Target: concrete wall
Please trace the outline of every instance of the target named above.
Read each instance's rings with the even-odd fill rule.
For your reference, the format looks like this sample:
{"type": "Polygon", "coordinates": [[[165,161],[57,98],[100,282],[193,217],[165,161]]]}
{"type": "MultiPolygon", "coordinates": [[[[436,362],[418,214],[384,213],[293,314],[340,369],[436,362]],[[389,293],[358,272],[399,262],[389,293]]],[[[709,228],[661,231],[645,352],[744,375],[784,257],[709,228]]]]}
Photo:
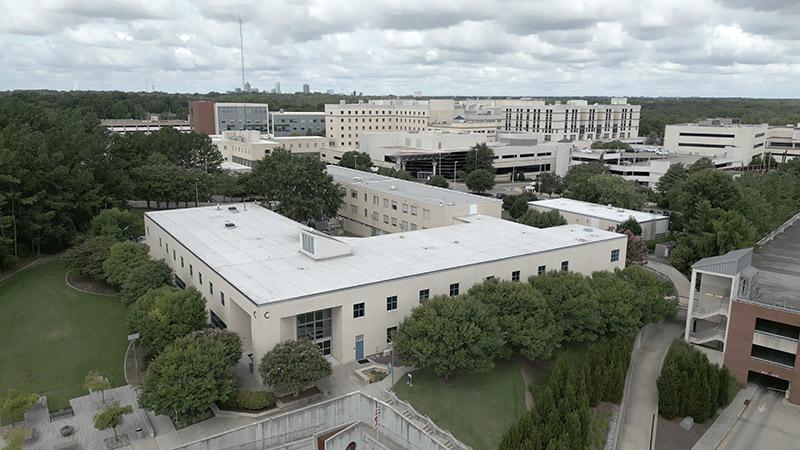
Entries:
{"type": "MultiPolygon", "coordinates": [[[[245,449],[255,448],[264,449],[312,449],[315,444],[315,438],[340,426],[353,422],[373,424],[376,400],[363,394],[357,392],[257,422],[176,448],[184,450],[200,450],[245,449]]],[[[382,440],[387,439],[408,450],[446,450],[426,432],[419,428],[383,402],[377,402],[381,410],[379,432],[382,440]]],[[[375,447],[374,445],[358,446],[358,441],[354,440],[356,434],[361,434],[360,442],[370,444],[371,439],[365,435],[364,428],[357,425],[349,428],[327,440],[338,444],[330,450],[343,450],[349,442],[357,442],[357,449],[375,447]]]]}
{"type": "MultiPolygon", "coordinates": [[[[559,214],[566,219],[568,224],[577,224],[606,230],[615,228],[622,222],[595,217],[582,214],[564,211],[559,210],[559,214]]],[[[668,227],[669,218],[665,217],[662,219],[640,223],[642,230],[642,238],[646,240],[651,240],[656,238],[657,236],[666,234],[668,227]]],[[[535,205],[528,206],[541,212],[548,212],[553,209],[535,205]]]]}
{"type": "Polygon", "coordinates": [[[256,361],[279,342],[296,338],[296,315],[328,308],[333,308],[332,355],[343,364],[355,360],[355,336],[363,335],[365,356],[387,349],[387,329],[398,325],[419,301],[420,289],[430,289],[430,295],[449,295],[450,284],[459,283],[459,293],[465,293],[473,284],[481,282],[490,276],[509,281],[513,271],[520,271],[521,281],[538,274],[538,266],[544,265],[548,271],[560,269],[562,261],[569,261],[569,270],[588,275],[597,270],[611,270],[624,267],[627,238],[621,234],[618,239],[593,243],[577,243],[573,246],[551,251],[429,273],[417,276],[391,280],[319,295],[277,302],[259,306],[255,304],[145,216],[146,235],[152,259],[163,259],[187,285],[196,287],[207,299],[207,309],[211,310],[227,324],[229,330],[239,333],[252,346],[244,350],[253,351],[256,361]],[[365,302],[365,316],[353,318],[353,305],[365,302]],[[397,309],[387,312],[387,299],[391,296],[397,296],[397,309]],[[618,262],[610,262],[611,250],[620,250],[618,262]],[[221,300],[220,291],[225,293],[225,305],[221,300]]]}

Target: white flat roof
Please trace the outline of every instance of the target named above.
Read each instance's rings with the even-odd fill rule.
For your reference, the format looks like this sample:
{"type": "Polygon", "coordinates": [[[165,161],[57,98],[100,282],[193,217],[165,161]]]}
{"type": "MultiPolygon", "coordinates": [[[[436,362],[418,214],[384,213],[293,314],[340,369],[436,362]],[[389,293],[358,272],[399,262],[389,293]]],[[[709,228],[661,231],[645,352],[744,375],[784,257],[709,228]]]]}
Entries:
{"type": "Polygon", "coordinates": [[[668,220],[667,216],[652,214],[644,212],[614,207],[581,201],[567,198],[556,198],[529,202],[528,205],[557,210],[565,212],[617,222],[623,222],[630,217],[634,217],[639,223],[661,220],[668,220]]]}
{"type": "Polygon", "coordinates": [[[356,170],[334,165],[327,165],[327,172],[339,183],[365,187],[383,193],[403,197],[423,203],[441,206],[468,205],[482,203],[498,203],[502,201],[493,198],[480,196],[450,189],[437,187],[417,182],[403,180],[373,173],[356,170]]]}
{"type": "Polygon", "coordinates": [[[627,238],[623,235],[577,225],[540,229],[484,215],[472,215],[461,219],[469,223],[366,238],[333,238],[350,246],[352,254],[323,260],[315,260],[301,253],[301,231],[310,229],[256,204],[248,204],[245,212],[238,203],[236,212],[228,211],[228,204],[218,210],[216,206],[147,212],[146,216],[256,304],[263,305],[439,271],[539,253],[596,242],[627,238]],[[225,227],[226,222],[234,223],[235,227],[225,227]]]}

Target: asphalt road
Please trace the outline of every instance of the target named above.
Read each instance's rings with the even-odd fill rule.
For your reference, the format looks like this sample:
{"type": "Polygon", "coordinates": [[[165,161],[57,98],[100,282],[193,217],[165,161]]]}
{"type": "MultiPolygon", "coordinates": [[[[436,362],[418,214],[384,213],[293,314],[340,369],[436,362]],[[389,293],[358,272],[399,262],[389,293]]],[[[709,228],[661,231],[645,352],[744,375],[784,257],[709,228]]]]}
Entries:
{"type": "Polygon", "coordinates": [[[762,387],[756,393],[748,406],[718,448],[724,450],[751,450],[756,449],[785,450],[800,449],[800,407],[788,403],[784,398],[783,393],[770,391],[762,387]]]}

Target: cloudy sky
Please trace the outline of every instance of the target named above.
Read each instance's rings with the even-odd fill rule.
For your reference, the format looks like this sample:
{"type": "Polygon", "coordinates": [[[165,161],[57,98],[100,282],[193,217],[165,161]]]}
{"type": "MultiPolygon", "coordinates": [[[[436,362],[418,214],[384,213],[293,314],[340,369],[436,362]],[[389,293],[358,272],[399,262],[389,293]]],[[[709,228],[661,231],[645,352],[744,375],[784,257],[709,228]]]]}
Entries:
{"type": "Polygon", "coordinates": [[[190,92],[226,91],[241,85],[238,15],[243,21],[246,79],[254,86],[269,90],[279,81],[283,92],[294,92],[307,82],[313,91],[349,92],[355,90],[375,94],[474,95],[567,96],[571,95],[670,96],[800,97],[800,2],[793,0],[591,0],[550,1],[476,0],[234,0],[0,0],[0,90],[22,89],[99,90],[190,92]]]}

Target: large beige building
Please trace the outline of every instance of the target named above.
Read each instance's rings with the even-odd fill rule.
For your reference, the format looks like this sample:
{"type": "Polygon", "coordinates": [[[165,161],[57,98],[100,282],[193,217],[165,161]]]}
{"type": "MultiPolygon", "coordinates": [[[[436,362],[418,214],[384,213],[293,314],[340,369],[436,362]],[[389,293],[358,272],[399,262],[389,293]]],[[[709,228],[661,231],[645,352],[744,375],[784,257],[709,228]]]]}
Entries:
{"type": "Polygon", "coordinates": [[[195,287],[205,296],[211,324],[240,333],[246,352],[252,352],[256,360],[280,341],[304,337],[312,339],[322,350],[344,364],[386,349],[392,332],[422,299],[436,295],[457,295],[489,277],[519,281],[550,270],[569,270],[585,274],[624,267],[626,236],[578,225],[539,229],[479,214],[463,217],[457,225],[364,238],[336,238],[317,232],[256,204],[223,207],[207,207],[145,212],[146,240],[153,258],[162,259],[174,270],[177,285],[195,287]]]}
{"type": "Polygon", "coordinates": [[[642,226],[642,237],[647,241],[665,236],[668,231],[669,217],[655,214],[615,207],[611,205],[603,205],[566,198],[549,199],[529,202],[529,207],[542,212],[556,210],[566,219],[568,224],[579,224],[602,229],[614,228],[632,217],[642,226]]]}
{"type": "Polygon", "coordinates": [[[325,104],[326,130],[327,136],[331,139],[334,146],[341,149],[351,150],[359,148],[360,135],[370,132],[426,131],[431,123],[448,123],[453,119],[454,111],[454,100],[372,100],[366,103],[347,104],[344,100],[339,104],[325,104]]]}
{"type": "Polygon", "coordinates": [[[557,141],[562,140],[581,141],[625,139],[638,137],[641,105],[630,105],[625,98],[612,98],[610,104],[589,104],[584,100],[570,100],[563,104],[559,101],[549,104],[542,100],[508,100],[504,105],[504,118],[502,130],[510,131],[544,133],[546,141],[557,141]]]}
{"type": "Polygon", "coordinates": [[[785,162],[795,157],[800,156],[800,125],[790,125],[783,126],[770,126],[767,131],[765,150],[770,153],[775,160],[779,163],[785,162]]]}
{"type": "Polygon", "coordinates": [[[499,200],[413,182],[337,166],[329,165],[326,170],[345,191],[345,196],[338,214],[342,221],[343,229],[360,236],[371,236],[440,227],[461,223],[459,217],[474,214],[480,214],[501,218],[502,204],[499,200]]]}
{"type": "Polygon", "coordinates": [[[664,149],[670,153],[703,156],[712,158],[717,157],[724,157],[742,161],[744,165],[749,164],[753,156],[763,153],[766,140],[768,125],[747,125],[739,123],[738,119],[709,119],[696,123],[674,124],[665,126],[664,149]]]}
{"type": "Polygon", "coordinates": [[[212,142],[216,144],[222,155],[224,161],[238,164],[252,168],[276,147],[283,147],[294,154],[307,154],[322,157],[324,153],[323,148],[327,147],[329,141],[326,137],[314,136],[302,136],[270,137],[254,130],[246,131],[225,131],[220,135],[211,136],[212,142]]]}

